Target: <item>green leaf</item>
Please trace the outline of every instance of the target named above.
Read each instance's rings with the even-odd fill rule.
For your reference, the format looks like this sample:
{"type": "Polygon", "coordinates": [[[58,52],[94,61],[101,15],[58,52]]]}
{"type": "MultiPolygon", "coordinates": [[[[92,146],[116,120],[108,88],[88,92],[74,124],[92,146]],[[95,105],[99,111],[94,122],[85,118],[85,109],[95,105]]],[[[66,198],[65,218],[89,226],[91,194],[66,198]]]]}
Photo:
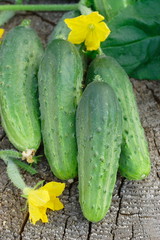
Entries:
{"type": "Polygon", "coordinates": [[[141,66],[136,70],[135,74],[133,71],[132,76],[133,77],[137,79],[147,79],[153,80],[151,79],[156,79],[160,80],[160,56],[156,57],[152,59],[148,62],[143,65],[139,65],[141,66]],[[159,78],[156,77],[159,76],[159,78]],[[147,78],[146,77],[147,75],[147,78]]]}
{"type": "Polygon", "coordinates": [[[26,195],[21,194],[23,195],[21,195],[22,197],[27,199],[28,196],[26,195]]]}
{"type": "Polygon", "coordinates": [[[107,21],[111,19],[116,15],[123,9],[127,7],[128,5],[132,4],[137,0],[91,0],[91,1],[93,5],[94,10],[100,11],[98,12],[103,15],[107,21]]]}
{"type": "Polygon", "coordinates": [[[130,77],[134,77],[139,79],[160,80],[160,41],[160,0],[142,0],[137,2],[133,5],[129,6],[108,23],[111,30],[111,33],[109,37],[102,45],[102,49],[106,55],[109,55],[113,57],[119,62],[129,75],[130,77]]]}
{"type": "Polygon", "coordinates": [[[38,182],[34,187],[34,189],[36,189],[40,186],[44,186],[43,185],[45,181],[46,180],[42,180],[38,182]]]}
{"type": "Polygon", "coordinates": [[[43,157],[43,155],[39,155],[37,156],[33,156],[33,160],[34,160],[33,164],[36,164],[41,161],[41,157],[43,157]]]}
{"type": "Polygon", "coordinates": [[[23,169],[32,175],[36,174],[37,172],[37,170],[36,170],[32,167],[24,162],[21,161],[17,159],[12,159],[13,162],[16,163],[17,166],[23,169]]]}
{"type": "Polygon", "coordinates": [[[16,12],[14,11],[0,11],[0,26],[1,26],[5,23],[6,23],[14,16],[16,12]]]}
{"type": "Polygon", "coordinates": [[[18,159],[16,158],[21,159],[22,157],[22,153],[19,152],[14,150],[1,150],[0,153],[0,158],[7,164],[8,159],[13,158],[15,158],[18,159]]]}

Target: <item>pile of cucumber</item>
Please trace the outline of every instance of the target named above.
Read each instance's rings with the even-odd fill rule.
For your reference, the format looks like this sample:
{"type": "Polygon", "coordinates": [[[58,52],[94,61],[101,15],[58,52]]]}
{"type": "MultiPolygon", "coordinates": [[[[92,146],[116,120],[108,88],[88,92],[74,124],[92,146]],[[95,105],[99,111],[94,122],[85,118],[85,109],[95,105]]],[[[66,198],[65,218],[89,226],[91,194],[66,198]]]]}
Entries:
{"type": "MultiPolygon", "coordinates": [[[[56,177],[62,180],[66,180],[74,178],[78,175],[79,183],[79,200],[84,215],[89,221],[96,222],[104,218],[110,206],[118,169],[121,175],[131,180],[140,180],[145,178],[150,173],[150,161],[147,143],[140,121],[136,102],[131,84],[127,75],[120,65],[113,58],[103,55],[97,56],[88,67],[81,46],[78,47],[67,41],[68,29],[63,20],[67,16],[65,15],[59,23],[50,38],[48,45],[44,51],[41,43],[36,33],[28,26],[18,26],[7,33],[0,47],[0,112],[2,125],[11,143],[20,151],[31,150],[35,152],[38,148],[41,142],[41,134],[42,136],[45,155],[48,161],[52,171],[56,177]],[[86,75],[84,79],[84,68],[86,68],[86,75]]],[[[76,13],[72,12],[68,13],[72,18],[76,13]]]]}

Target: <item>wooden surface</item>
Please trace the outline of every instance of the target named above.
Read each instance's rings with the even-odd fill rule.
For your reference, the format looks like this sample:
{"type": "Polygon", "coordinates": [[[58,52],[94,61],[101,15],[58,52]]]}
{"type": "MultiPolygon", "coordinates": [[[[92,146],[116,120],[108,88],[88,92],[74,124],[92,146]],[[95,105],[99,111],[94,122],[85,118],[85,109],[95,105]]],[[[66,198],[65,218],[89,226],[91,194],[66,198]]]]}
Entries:
{"type": "MultiPolygon", "coordinates": [[[[5,240],[54,240],[121,240],[160,240],[160,82],[137,81],[132,79],[134,90],[136,95],[140,113],[141,120],[148,140],[152,165],[152,170],[150,176],[146,179],[142,181],[130,181],[118,176],[113,196],[112,204],[110,210],[103,221],[96,223],[89,223],[83,216],[81,212],[78,200],[77,179],[72,183],[67,182],[67,186],[61,199],[65,206],[64,210],[53,212],[48,210],[49,223],[45,224],[39,222],[34,226],[28,221],[25,222],[26,212],[21,210],[25,207],[25,200],[20,196],[21,192],[15,188],[7,178],[5,164],[0,159],[0,177],[1,175],[0,188],[1,197],[0,202],[0,230],[1,234],[0,239],[5,240]]],[[[62,13],[30,13],[20,12],[7,24],[3,26],[8,30],[17,25],[25,18],[32,20],[32,26],[38,33],[44,43],[56,24],[62,13]]],[[[39,173],[34,176],[24,173],[24,177],[29,186],[34,186],[40,180],[45,179],[46,182],[50,181],[57,180],[52,174],[48,166],[47,161],[43,158],[38,167],[39,173]]],[[[12,148],[1,126],[0,128],[0,149],[12,148]]]]}

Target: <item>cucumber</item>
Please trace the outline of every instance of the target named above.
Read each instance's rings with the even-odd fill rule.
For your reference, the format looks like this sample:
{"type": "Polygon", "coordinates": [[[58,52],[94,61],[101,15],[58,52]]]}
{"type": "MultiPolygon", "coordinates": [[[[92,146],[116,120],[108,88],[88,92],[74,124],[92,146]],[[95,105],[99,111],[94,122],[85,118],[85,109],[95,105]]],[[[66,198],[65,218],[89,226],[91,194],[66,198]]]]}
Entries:
{"type": "Polygon", "coordinates": [[[37,93],[37,88],[38,82],[36,74],[37,74],[39,65],[43,52],[43,48],[41,43],[37,35],[30,27],[26,26],[17,26],[6,34],[6,37],[1,45],[0,52],[0,112],[2,125],[10,141],[17,149],[21,151],[25,151],[29,149],[37,150],[40,144],[41,140],[41,136],[39,114],[39,109],[37,93]]]}
{"type": "Polygon", "coordinates": [[[148,145],[145,137],[144,130],[141,124],[137,105],[133,90],[132,85],[127,75],[123,69],[114,58],[103,55],[94,59],[89,68],[87,78],[87,84],[94,80],[99,79],[109,84],[114,90],[119,100],[121,106],[123,118],[123,132],[122,147],[120,159],[120,164],[119,168],[121,175],[131,180],[140,180],[145,178],[150,172],[151,167],[149,153],[148,149],[148,145]]]}
{"type": "Polygon", "coordinates": [[[76,130],[78,149],[78,167],[79,189],[79,199],[83,214],[90,222],[97,222],[103,219],[109,209],[116,179],[117,172],[119,164],[119,159],[122,137],[122,118],[120,106],[117,98],[111,87],[106,83],[93,81],[95,82],[89,84],[85,89],[77,109],[76,122],[76,130]]]}
{"type": "Polygon", "coordinates": [[[66,40],[56,39],[49,44],[47,48],[40,66],[39,73],[39,94],[41,117],[42,136],[43,138],[45,155],[55,176],[63,180],[71,179],[77,176],[77,147],[75,133],[75,116],[77,105],[81,96],[83,72],[82,63],[80,56],[75,46],[66,40]]]}

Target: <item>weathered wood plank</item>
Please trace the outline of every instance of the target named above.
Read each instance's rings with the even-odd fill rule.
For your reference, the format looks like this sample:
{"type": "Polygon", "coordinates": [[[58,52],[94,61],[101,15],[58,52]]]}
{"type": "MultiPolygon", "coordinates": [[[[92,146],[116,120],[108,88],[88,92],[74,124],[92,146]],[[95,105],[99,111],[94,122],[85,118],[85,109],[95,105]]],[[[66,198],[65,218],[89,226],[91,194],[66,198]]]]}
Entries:
{"type": "MultiPolygon", "coordinates": [[[[1,240],[8,240],[16,239],[25,240],[48,240],[52,239],[61,240],[123,240],[159,240],[160,238],[160,82],[153,82],[132,80],[139,108],[141,119],[149,144],[150,153],[152,162],[152,171],[149,177],[142,181],[129,181],[119,176],[118,177],[113,196],[112,204],[109,212],[103,221],[93,225],[83,218],[78,201],[78,181],[76,180],[72,183],[67,182],[67,186],[61,199],[65,206],[64,210],[54,212],[48,211],[50,223],[44,224],[40,222],[34,226],[27,221],[23,230],[21,227],[27,211],[20,211],[25,205],[25,200],[20,197],[20,191],[15,188],[10,182],[7,177],[4,163],[0,159],[0,174],[1,178],[0,187],[1,198],[0,211],[0,224],[1,240]],[[21,228],[22,232],[19,234],[21,228]]],[[[7,24],[4,26],[7,30],[20,23],[24,18],[28,18],[32,20],[32,26],[38,33],[44,43],[58,20],[62,13],[19,13],[7,24]]],[[[49,169],[47,162],[43,158],[38,167],[40,173],[33,177],[28,174],[24,173],[24,178],[29,185],[34,186],[39,180],[44,179],[48,182],[55,179],[49,169]]],[[[0,128],[0,149],[12,148],[1,126],[0,128]]]]}

